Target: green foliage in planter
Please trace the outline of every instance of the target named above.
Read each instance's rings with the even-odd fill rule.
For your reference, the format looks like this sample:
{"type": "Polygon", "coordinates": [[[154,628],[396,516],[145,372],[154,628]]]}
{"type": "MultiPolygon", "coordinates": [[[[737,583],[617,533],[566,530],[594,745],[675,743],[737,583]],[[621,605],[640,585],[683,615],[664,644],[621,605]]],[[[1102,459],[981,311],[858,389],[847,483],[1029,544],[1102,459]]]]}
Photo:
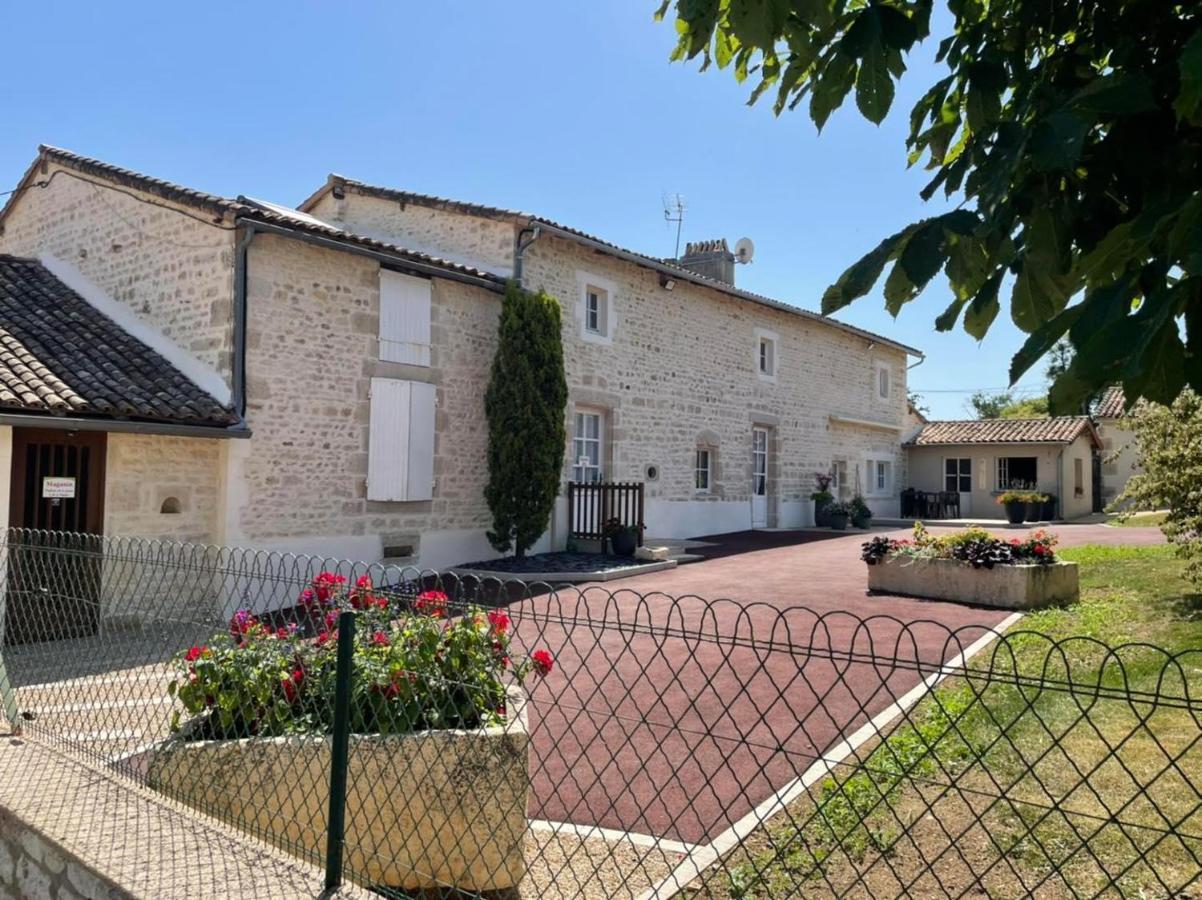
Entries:
{"type": "Polygon", "coordinates": [[[1041,493],[1026,491],[1007,491],[997,496],[997,503],[1001,505],[1005,505],[1013,503],[1030,504],[1041,504],[1047,501],[1048,497],[1041,493]]]}
{"type": "MultiPolygon", "coordinates": [[[[521,683],[531,671],[545,676],[554,664],[548,650],[537,650],[528,658],[515,661],[510,656],[511,619],[504,611],[468,606],[452,615],[445,592],[427,591],[406,602],[377,593],[365,575],[348,591],[343,576],[323,571],[301,598],[303,618],[317,624],[318,633],[310,638],[298,622],[272,628],[247,611],[237,612],[227,631],[176,656],[177,677],[167,687],[200,726],[187,732],[192,739],[232,739],[300,734],[331,733],[336,675],[337,621],[342,609],[357,609],[353,665],[351,727],[356,734],[383,734],[454,728],[470,729],[505,723],[507,682],[521,683]]],[[[180,711],[173,713],[172,730],[180,730],[180,711]]]]}
{"type": "Polygon", "coordinates": [[[488,425],[488,481],[484,494],[494,521],[487,538],[498,553],[511,551],[520,558],[546,530],[558,491],[566,441],[564,415],[568,394],[564,366],[559,302],[542,291],[530,293],[512,282],[507,286],[499,326],[499,341],[485,398],[485,409],[488,425]]]}
{"type": "Polygon", "coordinates": [[[856,494],[848,504],[848,508],[851,520],[856,523],[867,523],[873,517],[873,513],[862,495],[856,494]]]}

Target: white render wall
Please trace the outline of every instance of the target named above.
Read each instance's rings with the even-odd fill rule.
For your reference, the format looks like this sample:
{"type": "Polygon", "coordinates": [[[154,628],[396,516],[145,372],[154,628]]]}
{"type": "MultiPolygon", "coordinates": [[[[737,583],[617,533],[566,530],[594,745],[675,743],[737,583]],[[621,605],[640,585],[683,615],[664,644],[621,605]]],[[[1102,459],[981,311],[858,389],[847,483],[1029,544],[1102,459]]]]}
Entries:
{"type": "Polygon", "coordinates": [[[1128,480],[1133,474],[1142,471],[1138,463],[1138,455],[1135,437],[1124,419],[1101,419],[1097,424],[1097,430],[1103,443],[1102,456],[1102,491],[1104,504],[1110,505],[1125,487],[1128,480]]]}

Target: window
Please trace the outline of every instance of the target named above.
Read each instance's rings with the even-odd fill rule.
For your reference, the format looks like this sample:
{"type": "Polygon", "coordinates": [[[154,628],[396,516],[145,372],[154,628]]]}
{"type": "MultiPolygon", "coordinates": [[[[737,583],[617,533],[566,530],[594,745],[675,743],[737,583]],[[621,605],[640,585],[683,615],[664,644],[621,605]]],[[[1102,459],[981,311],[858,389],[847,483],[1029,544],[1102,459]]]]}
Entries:
{"type": "Polygon", "coordinates": [[[777,355],[778,345],[778,337],[775,333],[760,329],[755,330],[756,345],[755,365],[757,374],[761,380],[770,381],[776,381],[778,363],[777,355]]]}
{"type": "Polygon", "coordinates": [[[603,417],[600,412],[578,411],[575,415],[573,438],[572,471],[572,480],[578,482],[600,482],[602,478],[601,459],[602,461],[603,417]]]}
{"type": "Polygon", "coordinates": [[[891,393],[891,369],[887,364],[881,363],[876,364],[876,395],[879,400],[886,400],[890,399],[891,393]]]}
{"type": "Polygon", "coordinates": [[[593,334],[603,336],[607,335],[608,294],[605,290],[588,284],[585,289],[585,330],[593,334]]]}
{"type": "Polygon", "coordinates": [[[1037,457],[999,457],[997,460],[996,489],[1000,491],[1011,490],[1034,490],[1037,485],[1037,457]]]}
{"type": "Polygon", "coordinates": [[[433,467],[434,457],[436,390],[432,384],[384,378],[371,378],[367,499],[386,501],[432,500],[434,483],[433,467]]]}
{"type": "Polygon", "coordinates": [[[753,495],[759,497],[766,497],[768,450],[768,429],[756,427],[753,431],[753,495]]]}
{"type": "Polygon", "coordinates": [[[383,360],[427,367],[431,365],[431,282],[427,279],[417,278],[382,269],[379,276],[380,296],[379,325],[379,358],[383,360]]]}
{"type": "Polygon", "coordinates": [[[945,490],[950,492],[971,493],[972,487],[971,483],[972,463],[971,458],[945,458],[945,490]]]}
{"type": "Polygon", "coordinates": [[[695,460],[695,488],[698,493],[709,493],[711,488],[712,474],[712,462],[711,451],[707,449],[697,449],[695,460]]]}
{"type": "Polygon", "coordinates": [[[1074,496],[1079,498],[1084,496],[1084,462],[1082,458],[1077,457],[1073,459],[1074,473],[1074,496]]]}
{"type": "Polygon", "coordinates": [[[891,459],[877,458],[868,458],[867,466],[868,496],[889,496],[892,491],[892,471],[893,463],[891,459]]]}
{"type": "Polygon", "coordinates": [[[838,499],[845,499],[849,497],[851,488],[848,477],[848,463],[844,460],[835,460],[832,465],[831,470],[832,481],[831,484],[831,491],[838,499]]]}

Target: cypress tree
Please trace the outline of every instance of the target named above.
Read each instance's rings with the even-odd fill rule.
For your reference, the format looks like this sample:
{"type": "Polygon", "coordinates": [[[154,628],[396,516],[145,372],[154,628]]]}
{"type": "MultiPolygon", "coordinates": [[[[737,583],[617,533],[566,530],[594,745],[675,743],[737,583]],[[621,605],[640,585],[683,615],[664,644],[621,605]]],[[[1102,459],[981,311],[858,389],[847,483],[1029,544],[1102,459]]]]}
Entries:
{"type": "Polygon", "coordinates": [[[546,530],[558,492],[566,441],[564,418],[568,394],[563,357],[560,304],[544,292],[530,293],[511,281],[506,290],[499,326],[499,339],[485,400],[488,429],[488,482],[484,493],[493,517],[493,528],[486,536],[498,552],[512,551],[519,559],[546,530]]]}

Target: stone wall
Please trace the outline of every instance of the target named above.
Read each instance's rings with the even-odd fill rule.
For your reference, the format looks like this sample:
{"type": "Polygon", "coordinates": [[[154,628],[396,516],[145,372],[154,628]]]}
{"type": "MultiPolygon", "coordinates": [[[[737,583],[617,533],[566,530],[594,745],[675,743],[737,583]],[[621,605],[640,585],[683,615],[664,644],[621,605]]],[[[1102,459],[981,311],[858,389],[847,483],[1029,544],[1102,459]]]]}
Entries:
{"type": "Polygon", "coordinates": [[[413,204],[406,204],[383,198],[360,195],[348,185],[346,198],[339,200],[327,191],[310,211],[312,215],[362,234],[504,275],[512,273],[514,226],[508,222],[413,204]]]}
{"type": "MultiPolygon", "coordinates": [[[[544,288],[563,303],[565,351],[571,395],[568,423],[577,406],[602,410],[607,426],[605,476],[621,480],[645,480],[648,465],[657,467],[658,478],[647,483],[648,523],[653,534],[669,536],[750,526],[752,425],[770,428],[770,524],[802,524],[815,472],[844,461],[850,479],[866,489],[868,458],[889,458],[894,469],[890,496],[868,498],[879,515],[897,514],[897,490],[907,477],[899,438],[906,425],[906,354],[812,319],[686,283],[665,291],[654,271],[588,250],[574,243],[543,235],[526,253],[524,279],[527,288],[544,288]],[[602,281],[610,290],[611,339],[600,341],[582,337],[582,278],[602,281]],[[759,378],[755,369],[756,328],[778,334],[778,376],[773,384],[759,378]],[[711,447],[715,462],[714,488],[706,495],[694,491],[694,453],[703,444],[711,447]],[[887,403],[875,399],[876,363],[890,366],[893,386],[887,403]]],[[[313,210],[314,214],[433,252],[457,258],[491,258],[496,271],[509,271],[514,226],[473,216],[361,195],[350,188],[342,201],[326,194],[313,210]]]]}
{"type": "Polygon", "coordinates": [[[0,239],[0,252],[33,257],[48,253],[75,267],[103,293],[123,304],[173,342],[224,376],[228,384],[231,370],[234,233],[214,224],[210,214],[113,185],[53,162],[36,178],[49,183],[44,187],[32,187],[19,197],[4,223],[0,239]]]}
{"type": "Polygon", "coordinates": [[[60,845],[46,838],[39,832],[5,810],[0,809],[0,900],[119,900],[134,897],[130,893],[104,878],[69,853],[60,845]]]}
{"type": "Polygon", "coordinates": [[[489,553],[482,532],[491,523],[483,497],[487,438],[483,401],[495,348],[500,296],[490,291],[435,278],[431,312],[432,365],[427,368],[378,361],[379,265],[372,260],[272,236],[259,236],[251,246],[249,268],[248,377],[248,422],[253,432],[248,448],[236,448],[243,500],[230,515],[230,542],[376,561],[388,546],[411,546],[420,552],[422,565],[447,565],[467,560],[463,553],[489,553]],[[434,500],[422,502],[382,502],[366,500],[371,377],[391,377],[437,384],[434,500]]]}
{"type": "Polygon", "coordinates": [[[217,541],[216,529],[220,473],[220,441],[215,439],[119,433],[110,433],[106,458],[105,534],[204,543],[217,541]]]}

